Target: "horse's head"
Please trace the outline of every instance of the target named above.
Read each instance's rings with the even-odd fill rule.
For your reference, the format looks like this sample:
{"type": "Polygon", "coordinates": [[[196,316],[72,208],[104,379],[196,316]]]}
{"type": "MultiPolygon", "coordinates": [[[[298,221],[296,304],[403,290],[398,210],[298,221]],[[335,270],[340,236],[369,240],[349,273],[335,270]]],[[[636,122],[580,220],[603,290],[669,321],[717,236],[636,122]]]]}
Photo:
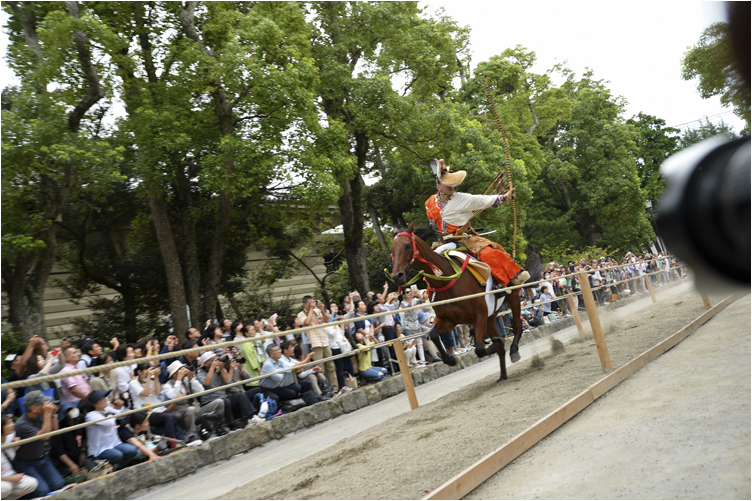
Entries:
{"type": "Polygon", "coordinates": [[[410,272],[413,259],[414,252],[412,235],[415,224],[411,222],[406,230],[399,231],[395,231],[395,237],[391,249],[391,253],[393,260],[393,270],[391,275],[392,279],[396,285],[400,286],[406,283],[410,272]]]}

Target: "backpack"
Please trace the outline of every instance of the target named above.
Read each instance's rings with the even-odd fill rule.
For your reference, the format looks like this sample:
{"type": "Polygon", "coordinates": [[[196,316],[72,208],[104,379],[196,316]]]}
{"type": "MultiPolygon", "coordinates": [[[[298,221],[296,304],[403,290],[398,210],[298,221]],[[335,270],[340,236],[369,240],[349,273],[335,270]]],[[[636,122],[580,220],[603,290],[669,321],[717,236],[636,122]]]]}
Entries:
{"type": "Polygon", "coordinates": [[[279,407],[277,402],[274,398],[265,397],[263,393],[257,393],[253,398],[253,403],[256,408],[259,409],[259,416],[269,420],[276,416],[279,411],[279,407]],[[265,402],[266,405],[266,411],[264,415],[262,415],[262,406],[265,402]]]}

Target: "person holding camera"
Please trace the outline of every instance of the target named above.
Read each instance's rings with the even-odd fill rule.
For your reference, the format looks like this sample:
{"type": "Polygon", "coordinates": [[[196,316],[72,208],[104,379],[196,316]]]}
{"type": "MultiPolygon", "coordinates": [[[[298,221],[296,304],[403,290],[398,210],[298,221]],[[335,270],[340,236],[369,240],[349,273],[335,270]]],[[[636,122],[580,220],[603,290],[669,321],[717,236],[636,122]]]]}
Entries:
{"type": "MultiPolygon", "coordinates": [[[[320,326],[324,323],[322,311],[326,309],[321,301],[316,301],[310,296],[305,296],[303,299],[304,310],[298,314],[297,318],[301,319],[304,327],[315,326],[320,326]]],[[[315,361],[332,357],[332,351],[329,345],[329,338],[323,327],[318,328],[307,331],[307,336],[311,344],[314,355],[313,360],[315,361]]],[[[328,361],[324,363],[324,368],[329,384],[333,387],[337,387],[338,384],[335,365],[333,361],[328,361]]],[[[308,354],[304,350],[303,354],[308,354]]]]}
{"type": "Polygon", "coordinates": [[[135,378],[129,382],[129,393],[135,410],[147,405],[151,406],[151,413],[149,419],[150,424],[156,427],[162,427],[164,431],[160,434],[172,438],[179,438],[179,432],[178,421],[180,416],[173,412],[168,411],[160,402],[160,396],[162,389],[158,376],[160,370],[159,367],[153,367],[148,363],[139,363],[135,369],[135,378]]]}
{"type": "MultiPolygon", "coordinates": [[[[187,437],[188,443],[199,438],[196,432],[196,420],[205,414],[217,411],[224,413],[224,399],[217,399],[201,407],[196,398],[179,401],[171,405],[169,409],[179,415],[180,423],[187,437]]],[[[163,393],[167,400],[198,393],[204,390],[202,385],[193,375],[192,371],[184,364],[176,360],[167,369],[170,378],[163,388],[163,393]]]]}
{"type": "MultiPolygon", "coordinates": [[[[2,488],[2,499],[17,499],[20,497],[33,492],[37,489],[38,481],[33,477],[16,472],[12,464],[12,460],[15,456],[15,452],[13,448],[9,448],[2,452],[2,474],[0,479],[2,488]]],[[[2,414],[2,427],[1,440],[4,445],[7,439],[15,430],[14,422],[11,416],[7,414],[2,414]]],[[[20,440],[17,436],[12,441],[20,440]]]]}
{"type": "MultiPolygon", "coordinates": [[[[54,491],[61,489],[65,484],[63,478],[53,464],[49,456],[50,448],[49,438],[45,438],[19,446],[13,464],[16,470],[36,479],[38,483],[37,488],[26,497],[33,498],[43,497],[54,491]]],[[[57,416],[58,407],[53,403],[51,398],[45,395],[40,391],[34,390],[27,393],[24,401],[26,412],[15,424],[17,436],[21,439],[25,439],[59,430],[58,414],[57,416]]]]}
{"type": "MultiPolygon", "coordinates": [[[[231,360],[226,349],[221,358],[213,351],[205,352],[201,357],[201,364],[197,376],[199,381],[203,386],[204,390],[216,390],[201,397],[201,404],[204,406],[218,399],[222,399],[224,403],[225,421],[233,429],[239,429],[245,427],[247,419],[253,423],[261,420],[252,420],[257,411],[251,401],[252,395],[248,396],[244,392],[228,394],[222,387],[231,382],[231,375],[229,371],[231,360]]],[[[248,391],[255,393],[255,389],[248,391]]]]}
{"type": "MultiPolygon", "coordinates": [[[[86,432],[87,456],[95,460],[107,460],[116,469],[121,469],[127,466],[138,454],[138,449],[130,444],[123,443],[118,436],[118,428],[114,417],[107,420],[98,422],[87,427],[86,432]]],[[[106,418],[105,409],[108,405],[106,397],[111,391],[104,392],[95,390],[82,400],[80,405],[85,415],[86,423],[106,418]]]]}

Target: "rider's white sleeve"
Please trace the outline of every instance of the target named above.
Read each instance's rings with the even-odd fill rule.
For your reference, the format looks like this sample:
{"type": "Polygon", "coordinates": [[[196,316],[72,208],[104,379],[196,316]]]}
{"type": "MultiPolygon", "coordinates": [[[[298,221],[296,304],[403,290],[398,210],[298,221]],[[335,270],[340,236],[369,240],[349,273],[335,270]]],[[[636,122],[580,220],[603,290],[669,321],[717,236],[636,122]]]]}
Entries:
{"type": "Polygon", "coordinates": [[[499,195],[486,196],[488,195],[474,195],[463,193],[455,193],[441,212],[442,219],[449,224],[456,226],[463,226],[472,216],[473,211],[488,208],[494,205],[499,199],[499,195]]]}

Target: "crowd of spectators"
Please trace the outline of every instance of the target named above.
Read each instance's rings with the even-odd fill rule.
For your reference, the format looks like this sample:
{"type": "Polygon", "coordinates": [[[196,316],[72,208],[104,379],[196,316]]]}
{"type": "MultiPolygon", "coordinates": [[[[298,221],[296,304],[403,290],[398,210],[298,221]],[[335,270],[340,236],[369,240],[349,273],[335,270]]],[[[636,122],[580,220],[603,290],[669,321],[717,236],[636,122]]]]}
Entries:
{"type": "MultiPolygon", "coordinates": [[[[305,295],[302,311],[279,326],[277,315],[245,322],[226,319],[186,330],[182,342],[173,334],[163,342],[151,337],[136,343],[120,343],[116,337],[109,340],[110,351],[105,351],[99,340],[83,339],[76,348],[64,338],[59,349],[51,350],[44,338],[35,335],[23,349],[5,359],[10,381],[27,380],[28,387],[2,392],[2,439],[4,444],[85,422],[93,425],[3,451],[2,492],[4,499],[41,497],[72,483],[82,481],[107,463],[116,470],[140,461],[155,461],[172,447],[197,444],[209,437],[256,424],[296,408],[295,401],[309,403],[332,398],[360,386],[383,380],[399,371],[393,346],[373,348],[375,344],[419,334],[423,335],[401,342],[409,365],[416,368],[441,361],[436,345],[427,337],[435,318],[427,292],[408,287],[403,294],[389,293],[387,283],[380,293],[369,292],[363,299],[356,290],[328,304],[305,295]],[[69,372],[101,365],[102,371],[35,384],[33,380],[43,375],[69,372]],[[207,348],[187,355],[147,361],[142,358],[196,347],[207,348]],[[221,342],[246,340],[267,335],[272,336],[224,348],[211,348],[221,342]],[[293,334],[279,328],[314,327],[303,333],[293,334]],[[130,361],[128,365],[108,370],[105,365],[118,361],[130,361]],[[422,305],[413,311],[392,313],[399,308],[422,305]],[[192,397],[164,406],[165,401],[185,396],[192,397]],[[118,418],[125,410],[144,410],[118,418]],[[331,361],[323,360],[338,355],[346,355],[331,361]],[[382,316],[371,319],[362,318],[374,314],[382,316]]],[[[544,283],[522,290],[522,323],[526,330],[571,314],[564,296],[581,290],[578,278],[565,276],[585,270],[597,304],[605,304],[646,289],[645,274],[660,272],[649,278],[655,286],[681,278],[681,270],[671,255],[628,254],[618,262],[611,258],[585,259],[563,265],[551,261],[543,271],[544,283]],[[618,264],[629,265],[619,270],[605,269],[618,264]]],[[[473,348],[468,326],[460,326],[440,340],[450,354],[460,354],[473,348]]],[[[512,331],[510,315],[499,315],[498,332],[512,331]]]]}

